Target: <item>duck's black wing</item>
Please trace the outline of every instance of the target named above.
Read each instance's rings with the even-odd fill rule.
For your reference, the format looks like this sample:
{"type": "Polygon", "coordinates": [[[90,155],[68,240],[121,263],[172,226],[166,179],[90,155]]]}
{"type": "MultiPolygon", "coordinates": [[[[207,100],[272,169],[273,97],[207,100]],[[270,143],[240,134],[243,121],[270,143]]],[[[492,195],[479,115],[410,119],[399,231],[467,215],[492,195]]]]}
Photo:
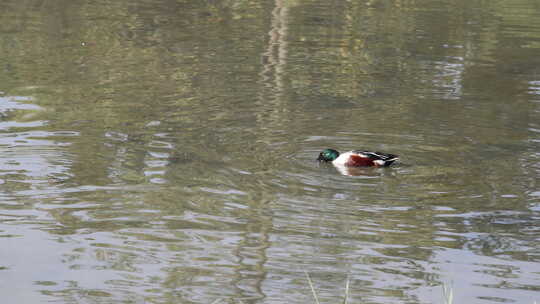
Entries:
{"type": "Polygon", "coordinates": [[[398,159],[398,155],[390,154],[388,153],[367,151],[357,150],[352,151],[352,152],[374,160],[381,160],[385,163],[381,163],[380,165],[387,166],[391,165],[392,163],[398,159]]]}

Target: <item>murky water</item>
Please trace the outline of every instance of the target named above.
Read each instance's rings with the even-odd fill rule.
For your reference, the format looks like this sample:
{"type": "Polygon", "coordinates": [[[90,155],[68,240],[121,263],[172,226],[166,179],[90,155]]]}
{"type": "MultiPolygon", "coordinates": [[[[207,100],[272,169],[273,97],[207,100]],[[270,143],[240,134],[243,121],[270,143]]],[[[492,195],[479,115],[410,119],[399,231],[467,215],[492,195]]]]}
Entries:
{"type": "Polygon", "coordinates": [[[321,303],[341,303],[349,281],[349,303],[444,303],[442,285],[453,287],[454,303],[540,303],[540,55],[540,6],[536,0],[482,1],[319,1],[181,1],[159,0],[131,1],[4,1],[0,4],[0,293],[4,303],[315,303],[306,276],[308,272],[321,303]],[[390,168],[356,170],[349,176],[314,160],[328,146],[339,150],[372,149],[401,155],[401,162],[390,168]]]}

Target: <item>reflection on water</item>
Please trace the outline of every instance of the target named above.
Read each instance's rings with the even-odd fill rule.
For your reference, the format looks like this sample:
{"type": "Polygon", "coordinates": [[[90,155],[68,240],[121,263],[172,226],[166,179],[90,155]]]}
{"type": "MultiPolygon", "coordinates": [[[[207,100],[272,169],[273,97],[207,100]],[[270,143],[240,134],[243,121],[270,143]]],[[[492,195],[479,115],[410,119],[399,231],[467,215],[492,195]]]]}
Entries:
{"type": "Polygon", "coordinates": [[[364,2],[285,1],[220,3],[146,0],[78,5],[62,1],[54,3],[3,1],[2,8],[0,115],[0,274],[4,280],[0,287],[6,303],[64,302],[68,303],[314,303],[304,272],[308,271],[322,303],[340,302],[348,279],[351,303],[443,303],[441,285],[452,284],[456,303],[533,303],[540,300],[538,283],[540,196],[537,183],[540,171],[539,47],[540,11],[533,0],[499,2],[472,1],[364,2]],[[344,176],[334,168],[314,161],[323,147],[382,150],[400,155],[400,163],[388,168],[358,168],[344,176]]]}

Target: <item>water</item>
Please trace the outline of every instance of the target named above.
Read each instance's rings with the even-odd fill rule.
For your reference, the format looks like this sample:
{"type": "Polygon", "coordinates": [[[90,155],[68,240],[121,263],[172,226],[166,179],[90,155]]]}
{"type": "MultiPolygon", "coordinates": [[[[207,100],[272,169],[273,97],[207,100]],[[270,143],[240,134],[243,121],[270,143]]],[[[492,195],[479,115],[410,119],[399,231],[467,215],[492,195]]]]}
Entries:
{"type": "Polygon", "coordinates": [[[339,303],[349,280],[349,303],[444,303],[442,285],[452,286],[455,303],[532,303],[540,301],[540,190],[538,186],[540,167],[540,7],[535,0],[489,1],[225,1],[53,1],[2,1],[0,12],[0,94],[0,292],[5,303],[315,303],[305,272],[311,277],[321,303],[339,303]],[[399,154],[401,162],[390,168],[352,170],[344,175],[331,166],[314,162],[319,152],[328,146],[339,150],[370,149],[399,154]]]}

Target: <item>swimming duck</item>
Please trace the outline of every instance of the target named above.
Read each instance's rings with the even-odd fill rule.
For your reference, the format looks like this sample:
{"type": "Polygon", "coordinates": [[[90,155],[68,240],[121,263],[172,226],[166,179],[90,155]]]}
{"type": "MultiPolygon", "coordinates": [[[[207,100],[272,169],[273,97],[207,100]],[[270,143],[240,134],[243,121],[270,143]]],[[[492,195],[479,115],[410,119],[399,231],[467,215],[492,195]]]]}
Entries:
{"type": "Polygon", "coordinates": [[[333,149],[324,149],[319,155],[317,159],[319,161],[330,162],[337,167],[364,167],[368,166],[381,167],[385,167],[390,165],[398,159],[398,155],[396,155],[378,152],[373,152],[356,150],[347,152],[341,154],[337,151],[333,149]]]}

